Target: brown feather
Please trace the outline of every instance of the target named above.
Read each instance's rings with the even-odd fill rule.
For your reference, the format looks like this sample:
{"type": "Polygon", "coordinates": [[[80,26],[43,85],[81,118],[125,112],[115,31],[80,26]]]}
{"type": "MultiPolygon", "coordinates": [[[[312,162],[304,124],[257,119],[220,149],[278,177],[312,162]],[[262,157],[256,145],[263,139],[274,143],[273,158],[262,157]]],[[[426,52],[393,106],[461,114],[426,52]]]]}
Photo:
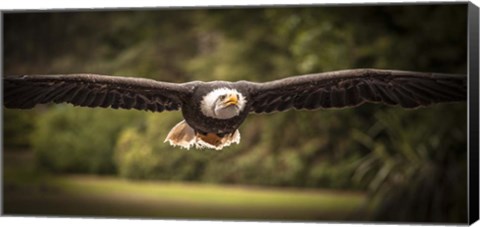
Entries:
{"type": "Polygon", "coordinates": [[[393,70],[363,69],[357,69],[289,77],[285,79],[262,83],[249,83],[254,88],[251,97],[252,105],[251,112],[260,113],[266,113],[286,110],[290,107],[301,109],[335,108],[354,107],[366,102],[381,103],[388,105],[398,105],[408,108],[413,108],[443,102],[462,101],[466,100],[467,89],[466,84],[467,77],[462,75],[414,72],[393,70]],[[280,97],[296,97],[287,101],[280,97]]]}

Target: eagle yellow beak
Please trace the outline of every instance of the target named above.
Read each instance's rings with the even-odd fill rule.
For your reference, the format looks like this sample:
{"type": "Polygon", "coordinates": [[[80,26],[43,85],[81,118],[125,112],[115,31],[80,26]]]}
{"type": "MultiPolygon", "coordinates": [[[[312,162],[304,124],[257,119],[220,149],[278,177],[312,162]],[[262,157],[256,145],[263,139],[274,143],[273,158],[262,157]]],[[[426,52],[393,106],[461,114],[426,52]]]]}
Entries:
{"type": "Polygon", "coordinates": [[[236,105],[238,102],[237,96],[235,95],[230,95],[226,100],[224,103],[226,104],[224,105],[236,105]]]}

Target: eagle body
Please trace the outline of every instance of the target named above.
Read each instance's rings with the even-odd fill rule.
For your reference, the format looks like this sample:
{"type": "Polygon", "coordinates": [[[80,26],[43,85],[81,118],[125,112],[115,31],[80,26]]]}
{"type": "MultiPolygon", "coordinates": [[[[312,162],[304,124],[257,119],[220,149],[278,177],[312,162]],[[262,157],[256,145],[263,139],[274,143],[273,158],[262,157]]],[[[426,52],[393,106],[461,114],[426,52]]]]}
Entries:
{"type": "Polygon", "coordinates": [[[5,107],[22,109],[33,108],[36,104],[57,103],[69,103],[75,106],[95,108],[134,109],[156,112],[181,110],[185,120],[180,122],[168,133],[165,142],[188,149],[192,147],[197,148],[210,148],[219,150],[234,143],[240,143],[240,134],[238,129],[250,113],[270,113],[292,109],[307,110],[355,107],[365,103],[376,103],[407,108],[425,107],[437,103],[463,101],[467,100],[467,76],[461,75],[377,69],[353,69],[296,76],[262,83],[246,81],[229,82],[225,81],[174,83],[165,82],[148,79],[89,74],[42,75],[9,76],[3,78],[5,107]]]}
{"type": "Polygon", "coordinates": [[[214,82],[197,82],[190,96],[183,100],[183,104],[181,110],[185,120],[176,125],[167,136],[165,142],[169,142],[172,146],[179,146],[188,149],[191,147],[202,148],[211,148],[219,150],[225,146],[229,146],[232,143],[240,143],[240,135],[238,129],[250,112],[250,103],[246,101],[249,96],[248,86],[243,82],[212,81],[214,82]],[[206,107],[205,100],[211,93],[223,91],[226,93],[230,92],[237,92],[246,102],[235,116],[223,119],[212,116],[208,116],[202,109],[213,107],[206,107]]]}
{"type": "Polygon", "coordinates": [[[220,136],[233,133],[243,122],[249,114],[250,102],[247,102],[240,114],[234,117],[227,119],[221,119],[205,116],[201,111],[202,99],[209,93],[217,89],[227,88],[238,91],[240,93],[248,100],[249,95],[248,86],[247,86],[241,82],[235,82],[235,83],[223,81],[215,81],[213,82],[203,82],[197,85],[190,99],[186,101],[186,105],[183,104],[182,113],[187,123],[198,132],[203,134],[212,133],[218,134],[220,136]]]}

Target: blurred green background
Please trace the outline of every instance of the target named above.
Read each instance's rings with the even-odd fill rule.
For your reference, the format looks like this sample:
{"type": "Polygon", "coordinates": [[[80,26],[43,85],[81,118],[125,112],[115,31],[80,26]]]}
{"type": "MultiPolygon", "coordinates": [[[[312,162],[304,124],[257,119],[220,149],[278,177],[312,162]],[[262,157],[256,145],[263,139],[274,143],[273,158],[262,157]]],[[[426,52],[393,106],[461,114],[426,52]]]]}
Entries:
{"type": "MultiPolygon", "coordinates": [[[[449,103],[413,110],[369,104],[357,108],[310,111],[290,111],[265,115],[251,115],[241,127],[242,143],[221,150],[182,150],[163,143],[167,132],[183,118],[179,112],[154,113],[138,111],[80,108],[69,105],[42,105],[30,110],[3,109],[4,210],[5,214],[42,215],[125,216],[139,217],[229,219],[390,221],[413,222],[467,222],[466,140],[466,103],[449,103]]],[[[87,73],[144,77],[173,82],[184,82],[192,80],[241,80],[266,81],[294,75],[354,68],[384,68],[404,70],[466,74],[467,58],[467,4],[444,5],[350,6],[224,9],[174,9],[126,11],[44,12],[4,13],[4,75],[87,73]]]]}

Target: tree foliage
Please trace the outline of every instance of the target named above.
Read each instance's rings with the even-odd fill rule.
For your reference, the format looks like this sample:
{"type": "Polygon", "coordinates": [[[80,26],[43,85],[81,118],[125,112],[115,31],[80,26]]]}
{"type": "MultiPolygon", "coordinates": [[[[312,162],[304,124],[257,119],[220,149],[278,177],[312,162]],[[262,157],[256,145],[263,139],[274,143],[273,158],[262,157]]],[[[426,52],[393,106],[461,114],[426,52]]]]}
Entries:
{"type": "Polygon", "coordinates": [[[52,108],[47,112],[43,113],[36,122],[36,129],[32,136],[32,145],[35,150],[36,157],[39,165],[54,171],[61,172],[107,173],[114,173],[116,169],[112,160],[113,153],[115,142],[121,129],[127,124],[133,125],[140,124],[137,112],[106,110],[92,111],[88,109],[76,109],[61,105],[52,108]],[[114,119],[113,123],[107,119],[114,119]]]}

